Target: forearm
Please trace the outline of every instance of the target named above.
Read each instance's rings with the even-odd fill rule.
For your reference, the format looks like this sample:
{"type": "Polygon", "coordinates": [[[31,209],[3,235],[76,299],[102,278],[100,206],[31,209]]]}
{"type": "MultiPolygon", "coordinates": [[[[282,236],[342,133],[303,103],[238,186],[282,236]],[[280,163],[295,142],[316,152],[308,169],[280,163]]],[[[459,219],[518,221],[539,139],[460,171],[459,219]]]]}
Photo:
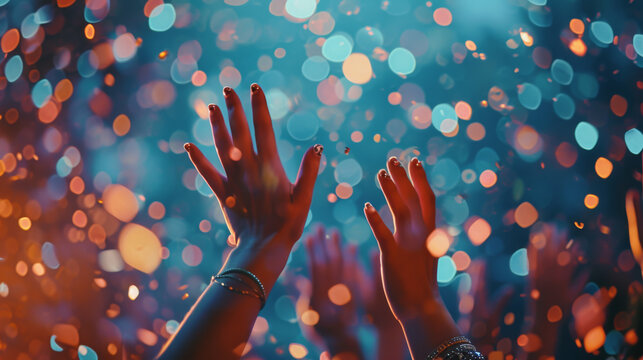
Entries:
{"type": "Polygon", "coordinates": [[[400,360],[404,359],[406,350],[406,343],[402,329],[397,323],[393,323],[391,326],[385,329],[377,329],[377,347],[376,360],[400,360]]]}
{"type": "Polygon", "coordinates": [[[425,359],[429,354],[443,343],[448,340],[461,335],[456,325],[441,299],[434,299],[427,302],[424,313],[418,317],[406,319],[400,319],[410,353],[414,360],[425,359]]]}
{"type": "MultiPolygon", "coordinates": [[[[241,355],[245,344],[249,336],[261,306],[261,302],[256,297],[240,294],[216,283],[211,283],[202,294],[185,317],[175,334],[166,344],[159,355],[160,359],[190,358],[201,359],[209,359],[215,350],[219,359],[238,359],[241,355]]],[[[272,246],[265,249],[236,249],[232,251],[222,269],[241,268],[248,270],[257,276],[264,286],[267,296],[274,285],[279,275],[285,266],[290,248],[272,246]]]]}

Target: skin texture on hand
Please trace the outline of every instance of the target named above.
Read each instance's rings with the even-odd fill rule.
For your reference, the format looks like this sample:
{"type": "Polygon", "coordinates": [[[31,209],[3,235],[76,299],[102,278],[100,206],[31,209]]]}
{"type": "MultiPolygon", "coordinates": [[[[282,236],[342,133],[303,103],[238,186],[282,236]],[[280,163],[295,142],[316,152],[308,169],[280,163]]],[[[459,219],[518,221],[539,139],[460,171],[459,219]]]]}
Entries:
{"type": "Polygon", "coordinates": [[[403,327],[409,349],[413,359],[421,359],[425,357],[443,342],[460,334],[453,320],[442,302],[437,285],[437,259],[430,254],[426,246],[426,240],[435,227],[435,197],[426,177],[422,164],[415,157],[409,164],[410,180],[404,168],[394,156],[387,161],[388,172],[382,169],[378,174],[378,180],[394,219],[394,232],[390,231],[372,205],[367,203],[364,210],[366,217],[380,248],[383,287],[391,310],[403,327]]]}
{"type": "MultiPolygon", "coordinates": [[[[195,144],[185,143],[185,148],[194,166],[213,191],[220,205],[236,247],[229,255],[220,271],[232,268],[243,268],[255,274],[263,284],[268,295],[285,265],[292,247],[302,234],[312,197],[323,148],[319,145],[309,148],[304,155],[296,183],[292,184],[288,179],[279,158],[271,119],[263,90],[254,83],[251,88],[252,118],[256,136],[257,151],[255,152],[247,119],[238,96],[232,88],[225,88],[224,93],[230,125],[229,132],[219,106],[210,105],[210,120],[217,153],[225,172],[225,176],[216,170],[195,144]]],[[[209,285],[186,316],[177,331],[161,351],[160,357],[170,359],[178,358],[209,359],[215,351],[218,359],[237,359],[242,355],[244,347],[260,308],[260,302],[256,298],[235,293],[214,283],[209,285]]]]}
{"type": "Polygon", "coordinates": [[[529,271],[527,295],[527,306],[525,319],[524,334],[534,334],[540,338],[542,346],[535,349],[526,349],[527,355],[521,353],[520,358],[537,359],[543,356],[555,356],[559,325],[571,314],[572,304],[582,291],[589,277],[589,272],[576,273],[580,263],[581,251],[579,246],[568,241],[567,233],[553,224],[540,223],[533,226],[527,251],[529,263],[529,271]],[[562,313],[562,317],[554,322],[548,321],[548,313],[552,307],[557,307],[562,313]]]}
{"type": "Polygon", "coordinates": [[[312,327],[330,353],[331,358],[338,356],[348,358],[363,359],[362,351],[357,340],[356,278],[357,264],[356,246],[342,246],[339,233],[335,230],[328,235],[323,226],[318,226],[315,232],[306,239],[305,243],[308,259],[310,277],[311,283],[310,292],[302,295],[309,298],[309,310],[317,314],[318,319],[312,327]]]}

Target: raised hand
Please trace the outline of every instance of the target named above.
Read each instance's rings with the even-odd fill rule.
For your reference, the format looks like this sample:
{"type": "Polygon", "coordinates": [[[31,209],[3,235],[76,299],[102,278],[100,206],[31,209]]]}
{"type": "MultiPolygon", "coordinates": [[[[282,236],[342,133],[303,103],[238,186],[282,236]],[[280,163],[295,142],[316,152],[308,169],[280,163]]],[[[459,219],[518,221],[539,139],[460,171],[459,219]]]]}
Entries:
{"type": "Polygon", "coordinates": [[[238,242],[237,247],[245,246],[243,239],[246,235],[262,241],[276,237],[292,243],[301,236],[309,209],[323,147],[319,145],[312,146],[304,155],[296,184],[291,184],[286,175],[279,158],[272,123],[263,91],[258,85],[253,84],[251,97],[257,148],[255,153],[245,113],[236,92],[227,86],[224,90],[232,136],[230,136],[220,109],[217,105],[210,105],[210,120],[218,156],[225,170],[227,177],[220,174],[195,145],[188,142],[185,147],[195,167],[212,189],[222,208],[229,230],[238,242]]]}
{"type": "Polygon", "coordinates": [[[356,250],[355,246],[342,246],[340,236],[337,230],[328,235],[323,226],[319,226],[314,233],[307,238],[305,243],[308,257],[309,271],[311,279],[310,294],[304,294],[310,298],[309,309],[317,313],[317,321],[313,324],[313,329],[321,339],[333,359],[362,359],[362,353],[357,338],[356,286],[355,277],[357,267],[356,250]]]}
{"type": "Polygon", "coordinates": [[[528,358],[538,359],[542,356],[554,356],[559,327],[563,319],[571,314],[572,304],[580,294],[590,276],[588,272],[576,273],[580,264],[578,260],[581,255],[580,246],[568,241],[567,233],[553,224],[543,223],[534,225],[527,250],[529,266],[529,272],[527,293],[528,297],[525,321],[525,333],[537,335],[540,339],[542,346],[529,353],[528,358]],[[551,311],[561,314],[553,318],[557,321],[550,321],[548,314],[551,311]]]}
{"type": "Polygon", "coordinates": [[[492,299],[489,297],[487,284],[486,280],[487,268],[486,264],[481,260],[474,260],[467,271],[471,277],[471,295],[474,301],[474,305],[469,313],[461,317],[458,323],[463,330],[467,327],[471,339],[481,353],[487,353],[495,348],[495,341],[499,333],[503,312],[514,291],[510,285],[506,285],[499,289],[492,299]],[[461,321],[466,322],[466,327],[461,324],[461,321]]]}
{"type": "Polygon", "coordinates": [[[263,90],[255,83],[251,87],[252,113],[257,149],[255,153],[248,122],[236,92],[227,86],[224,90],[231,132],[227,128],[220,108],[214,104],[209,106],[213,136],[219,158],[225,170],[226,176],[217,171],[195,144],[188,143],[184,146],[194,166],[212,189],[221,207],[236,247],[229,254],[219,274],[221,280],[212,282],[206,289],[186,316],[178,330],[161,351],[160,357],[169,359],[182,358],[197,358],[210,359],[215,351],[218,359],[238,359],[244,352],[247,340],[261,306],[284,268],[293,245],[302,234],[310,205],[323,149],[321,145],[316,145],[308,149],[303,158],[297,181],[292,185],[284,172],[278,155],[272,123],[263,90]]]}
{"type": "Polygon", "coordinates": [[[414,359],[423,358],[445,341],[459,335],[459,331],[443,303],[440,296],[437,283],[437,259],[430,254],[426,246],[426,240],[435,227],[435,196],[427,180],[424,169],[417,158],[413,158],[409,165],[410,180],[397,158],[393,157],[387,161],[388,172],[382,168],[378,174],[378,180],[394,219],[394,232],[390,231],[372,205],[367,203],[364,210],[366,217],[380,248],[383,286],[391,310],[403,327],[411,354],[414,359]]]}

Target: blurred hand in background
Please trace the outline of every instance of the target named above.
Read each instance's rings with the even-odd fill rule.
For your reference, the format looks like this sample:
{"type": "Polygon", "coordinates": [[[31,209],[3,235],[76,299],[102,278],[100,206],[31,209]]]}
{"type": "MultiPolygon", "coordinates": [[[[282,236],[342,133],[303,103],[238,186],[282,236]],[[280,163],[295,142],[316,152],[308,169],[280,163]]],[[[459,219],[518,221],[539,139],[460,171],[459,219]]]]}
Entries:
{"type": "Polygon", "coordinates": [[[564,320],[572,314],[572,304],[574,304],[574,312],[580,315],[574,317],[577,335],[582,339],[592,328],[602,325],[604,321],[604,314],[601,306],[595,305],[592,295],[588,294],[579,297],[589,277],[589,271],[578,271],[581,264],[582,255],[579,244],[568,239],[566,231],[551,223],[540,223],[533,226],[527,251],[529,266],[526,313],[523,333],[527,338],[526,345],[521,347],[522,351],[520,358],[536,359],[555,356],[559,334],[559,329],[564,320]]]}
{"type": "Polygon", "coordinates": [[[314,233],[306,238],[305,243],[308,259],[311,287],[301,289],[309,292],[301,295],[309,300],[308,308],[300,314],[300,323],[304,334],[314,334],[312,341],[317,342],[321,340],[322,346],[327,349],[331,358],[339,360],[353,360],[364,359],[357,335],[358,318],[357,313],[357,277],[358,269],[356,247],[342,245],[340,235],[337,231],[327,232],[323,226],[319,226],[314,233]]]}

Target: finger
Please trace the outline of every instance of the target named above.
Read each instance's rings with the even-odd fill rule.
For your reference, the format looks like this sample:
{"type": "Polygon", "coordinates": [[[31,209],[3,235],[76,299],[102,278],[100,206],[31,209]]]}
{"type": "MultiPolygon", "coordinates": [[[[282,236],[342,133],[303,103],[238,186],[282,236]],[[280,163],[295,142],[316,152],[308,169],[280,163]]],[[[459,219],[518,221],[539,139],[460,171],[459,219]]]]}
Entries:
{"type": "Polygon", "coordinates": [[[336,230],[331,233],[330,239],[325,239],[324,244],[325,245],[328,257],[328,261],[329,267],[332,271],[334,280],[338,282],[342,280],[342,274],[344,263],[340,241],[339,233],[336,230]]]}
{"type": "Polygon", "coordinates": [[[382,220],[380,216],[373,206],[369,203],[365,204],[364,212],[367,220],[378,243],[380,250],[381,254],[384,254],[390,252],[394,246],[395,242],[393,235],[391,232],[382,220]]]}
{"type": "Polygon", "coordinates": [[[421,163],[417,158],[413,158],[410,163],[409,167],[409,171],[412,183],[415,190],[418,195],[422,213],[425,223],[429,229],[435,229],[435,204],[436,202],[435,195],[429,183],[424,169],[421,163]]]}
{"type": "Polygon", "coordinates": [[[314,253],[314,240],[312,236],[307,236],[304,242],[305,243],[306,253],[308,257],[308,261],[311,276],[312,278],[313,272],[312,264],[316,261],[314,253]]]}
{"type": "Polygon", "coordinates": [[[406,204],[413,213],[420,213],[421,208],[417,194],[407,175],[406,171],[400,162],[396,157],[391,157],[387,162],[387,167],[392,179],[396,186],[400,195],[406,204]]]}
{"type": "Polygon", "coordinates": [[[309,272],[311,283],[311,296],[317,295],[318,286],[317,288],[320,275],[319,270],[319,261],[315,254],[315,242],[313,236],[308,236],[305,241],[305,245],[306,251],[308,258],[308,264],[309,272]]]}
{"type": "Polygon", "coordinates": [[[232,160],[230,155],[233,149],[233,144],[222,114],[221,109],[217,106],[211,103],[209,106],[209,113],[214,142],[220,161],[229,177],[233,171],[237,162],[232,160]]]}
{"type": "Polygon", "coordinates": [[[641,264],[643,260],[643,249],[640,232],[641,228],[640,196],[639,192],[635,190],[629,190],[626,195],[626,214],[628,225],[630,244],[631,250],[638,263],[641,264]]]}
{"type": "Polygon", "coordinates": [[[399,193],[398,190],[393,181],[386,171],[382,169],[378,174],[378,180],[381,188],[393,217],[395,229],[399,229],[400,225],[409,220],[410,212],[399,193]]]}
{"type": "Polygon", "coordinates": [[[271,163],[276,163],[280,164],[272,121],[269,112],[264,92],[257,84],[251,84],[251,98],[253,119],[258,158],[262,161],[267,161],[271,163]]]}
{"type": "Polygon", "coordinates": [[[302,159],[298,175],[293,192],[294,202],[300,205],[302,210],[308,212],[312,198],[314,186],[317,178],[321,156],[323,149],[322,145],[317,144],[307,150],[302,159]]]}
{"type": "Polygon", "coordinates": [[[381,277],[381,267],[380,256],[379,252],[373,251],[371,254],[371,265],[373,273],[373,289],[375,296],[384,296],[384,292],[381,277]]]}
{"type": "Polygon", "coordinates": [[[357,257],[357,246],[354,244],[349,244],[345,246],[342,252],[342,273],[347,280],[351,283],[351,287],[356,287],[356,281],[360,278],[358,277],[359,269],[357,257]]]}
{"type": "Polygon", "coordinates": [[[220,201],[225,200],[225,179],[214,167],[207,159],[203,153],[199,150],[197,146],[191,143],[185,143],[184,147],[197,171],[198,171],[220,201]]]}
{"type": "Polygon", "coordinates": [[[320,264],[321,264],[326,268],[329,264],[329,260],[328,253],[326,248],[325,239],[326,235],[325,228],[321,225],[317,227],[314,238],[315,248],[315,253],[320,264]]]}
{"type": "Polygon", "coordinates": [[[234,146],[241,151],[241,160],[246,164],[252,163],[254,159],[254,152],[248,124],[241,102],[236,93],[231,87],[224,87],[224,94],[225,100],[227,107],[232,136],[234,146]]]}

